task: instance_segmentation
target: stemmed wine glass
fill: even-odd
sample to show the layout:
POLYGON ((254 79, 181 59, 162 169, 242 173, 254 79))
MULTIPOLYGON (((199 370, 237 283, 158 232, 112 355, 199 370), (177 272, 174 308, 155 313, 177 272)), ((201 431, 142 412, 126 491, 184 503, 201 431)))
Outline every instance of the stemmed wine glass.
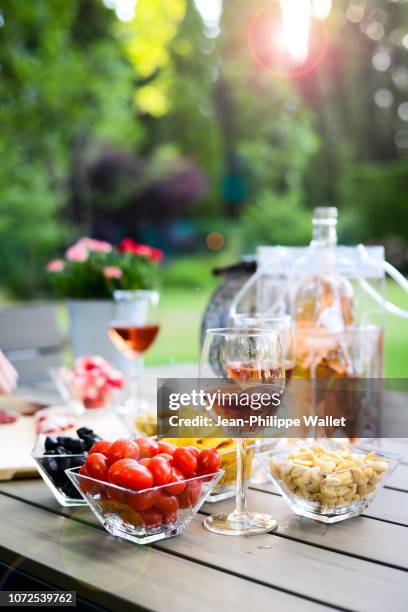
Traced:
POLYGON ((295 366, 295 353, 294 332, 291 315, 285 315, 273 316, 262 313, 239 313, 231 316, 231 322, 234 327, 250 329, 248 328, 267 329, 274 330, 278 333, 282 347, 284 361, 286 384, 290 382, 295 366))
MULTIPOLYGON (((260 388, 262 392, 283 394, 285 382, 285 372, 281 345, 277 332, 273 330, 259 329, 220 328, 206 330, 199 368, 200 387, 208 387, 208 379, 216 379, 228 382, 231 391, 231 384, 236 384, 238 391, 241 386, 253 392, 260 388)), ((211 531, 225 535, 240 535, 266 533, 277 528, 277 520, 266 513, 248 512, 246 503, 247 487, 247 462, 245 438, 254 433, 254 428, 248 425, 241 428, 242 438, 236 438, 237 468, 237 482, 236 509, 231 513, 221 513, 207 517, 204 522, 205 527, 211 531)), ((225 412, 229 419, 247 417, 246 410, 237 404, 229 406, 217 406, 218 415, 225 412)), ((271 406, 266 409, 268 414, 273 415, 277 410, 271 406)))
MULTIPOLYGON (((295 366, 295 343, 294 330, 291 316, 287 314, 274 316, 266 313, 238 313, 233 315, 230 320, 235 327, 266 329, 275 330, 279 335, 282 347, 285 371, 286 401, 288 397, 287 392, 295 366)), ((283 446, 288 444, 289 438, 270 438, 268 439, 257 440, 256 445, 257 452, 261 452, 277 446, 283 446)), ((258 484, 263 484, 265 481, 265 476, 262 467, 257 464, 252 473, 252 482, 258 484)))
POLYGON ((125 411, 135 413, 140 411, 139 386, 139 381, 143 364, 143 356, 154 341, 159 331, 158 315, 159 293, 155 291, 141 290, 137 291, 125 290, 118 290, 113 292, 115 303, 113 317, 110 323, 109 336, 115 347, 126 357, 130 360, 129 394, 124 404, 125 411))

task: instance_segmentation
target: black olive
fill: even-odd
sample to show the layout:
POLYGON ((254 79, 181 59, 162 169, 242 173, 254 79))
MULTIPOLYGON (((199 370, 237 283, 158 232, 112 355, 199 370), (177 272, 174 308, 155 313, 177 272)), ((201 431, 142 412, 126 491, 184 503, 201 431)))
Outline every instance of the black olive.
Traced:
POLYGON ((53 457, 49 458, 45 457, 42 464, 55 486, 60 487, 64 482, 66 477, 63 471, 61 471, 61 466, 60 464, 61 460, 53 457))
POLYGON ((74 457, 70 458, 70 467, 72 468, 79 467, 83 465, 86 459, 87 455, 88 454, 84 453, 83 454, 76 456, 72 456, 74 457))
POLYGON ((86 440, 94 434, 93 430, 85 427, 80 427, 82 428, 77 429, 77 433, 78 437, 84 440, 86 440))
POLYGON ((55 450, 55 454, 58 455, 65 455, 67 454, 67 450, 63 446, 59 445, 55 450))
POLYGON ((62 492, 67 496, 72 498, 79 499, 81 498, 81 496, 77 489, 74 486, 70 481, 66 481, 61 487, 62 492))
POLYGON ((85 441, 81 439, 75 438, 67 438, 65 444, 65 449, 71 453, 74 454, 82 453, 85 448, 85 441))
POLYGON ((53 458, 49 458, 47 457, 43 459, 42 464, 44 468, 51 477, 52 477, 58 473, 58 467, 57 460, 53 458))
POLYGON ((59 444, 57 439, 56 438, 51 436, 47 436, 45 440, 45 450, 49 451, 52 450, 56 449, 58 445, 59 444))
POLYGON ((94 435, 93 437, 89 438, 86 442, 86 450, 89 451, 95 443, 101 440, 102 439, 100 436, 94 435))

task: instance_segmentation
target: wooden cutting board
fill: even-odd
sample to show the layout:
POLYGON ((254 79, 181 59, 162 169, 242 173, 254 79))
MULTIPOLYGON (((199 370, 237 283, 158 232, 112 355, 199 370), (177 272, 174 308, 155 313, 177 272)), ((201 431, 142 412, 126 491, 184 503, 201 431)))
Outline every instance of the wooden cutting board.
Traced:
MULTIPOLYGON (((17 398, 0 398, 0 408, 18 415, 17 421, 11 424, 0 425, 0 481, 36 476, 37 472, 35 465, 30 456, 36 440, 36 433, 35 420, 32 415, 39 409, 47 406, 30 400, 31 399, 17 398)), ((118 416, 114 413, 102 410, 90 410, 81 415, 76 415, 72 417, 76 425, 73 429, 57 435, 74 435, 77 428, 85 426, 93 429, 95 433, 106 439, 111 440, 129 436, 129 431, 118 416)))

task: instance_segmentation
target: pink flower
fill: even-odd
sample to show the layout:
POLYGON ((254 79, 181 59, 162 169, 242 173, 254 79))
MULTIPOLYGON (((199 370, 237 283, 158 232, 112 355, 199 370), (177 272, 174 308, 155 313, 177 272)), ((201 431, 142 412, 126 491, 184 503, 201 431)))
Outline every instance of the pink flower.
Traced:
POLYGON ((78 242, 70 247, 66 252, 66 258, 71 261, 76 262, 85 262, 88 258, 88 249, 83 245, 78 242))
POLYGON ((51 261, 47 264, 46 269, 48 272, 55 273, 60 272, 64 269, 65 265, 63 261, 58 259, 56 259, 51 261))
POLYGON ((105 266, 103 270, 103 274, 105 278, 110 279, 119 279, 122 277, 123 273, 121 269, 119 267, 115 266, 105 266))
POLYGON ((94 239, 87 237, 81 238, 77 243, 86 247, 89 251, 98 252, 110 253, 112 250, 112 245, 106 241, 102 241, 94 239))

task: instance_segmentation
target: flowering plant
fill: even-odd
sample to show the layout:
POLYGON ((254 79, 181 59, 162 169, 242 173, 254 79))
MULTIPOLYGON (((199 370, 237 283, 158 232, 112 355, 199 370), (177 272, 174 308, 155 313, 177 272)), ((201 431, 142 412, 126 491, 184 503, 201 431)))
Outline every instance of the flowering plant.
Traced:
POLYGON ((129 238, 125 238, 116 248, 107 242, 84 237, 68 248, 63 259, 56 259, 49 262, 46 268, 50 276, 52 282, 58 293, 66 297, 80 299, 110 299, 115 289, 125 289, 134 290, 154 288, 157 284, 157 274, 158 264, 163 258, 163 252, 159 249, 135 242, 129 238))

